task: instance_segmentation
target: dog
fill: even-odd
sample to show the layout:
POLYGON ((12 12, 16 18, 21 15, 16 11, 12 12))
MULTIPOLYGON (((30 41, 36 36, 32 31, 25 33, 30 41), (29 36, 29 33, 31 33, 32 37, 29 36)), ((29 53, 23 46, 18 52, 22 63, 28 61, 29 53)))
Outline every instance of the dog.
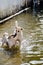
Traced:
POLYGON ((8 33, 4 33, 2 40, 2 47, 5 43, 9 48, 13 48, 11 47, 14 46, 19 45, 20 47, 20 44, 23 38, 22 35, 22 30, 23 30, 20 26, 16 26, 15 33, 9 36, 8 33))

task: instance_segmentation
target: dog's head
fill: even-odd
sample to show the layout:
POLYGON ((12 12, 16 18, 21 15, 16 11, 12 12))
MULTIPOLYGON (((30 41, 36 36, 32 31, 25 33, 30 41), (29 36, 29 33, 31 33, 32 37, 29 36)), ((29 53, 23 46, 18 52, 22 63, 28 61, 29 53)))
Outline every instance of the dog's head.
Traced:
POLYGON ((19 40, 20 38, 22 42, 23 39, 23 31, 24 29, 20 26, 16 26, 16 32, 18 36, 19 40))
POLYGON ((19 26, 17 21, 15 21, 15 26, 17 34, 18 33, 22 31, 23 29, 23 28, 19 26))
POLYGON ((19 26, 17 27, 16 28, 16 32, 19 33, 23 31, 23 28, 19 26))

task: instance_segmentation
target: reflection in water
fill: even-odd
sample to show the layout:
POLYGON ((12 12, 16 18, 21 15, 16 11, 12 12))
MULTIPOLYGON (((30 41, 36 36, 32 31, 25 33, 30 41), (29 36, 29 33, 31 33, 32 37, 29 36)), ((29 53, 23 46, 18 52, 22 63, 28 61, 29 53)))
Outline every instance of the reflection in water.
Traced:
MULTIPOLYGON (((10 20, 2 25, 0 25, 0 37, 2 37, 2 35, 5 31, 9 33, 9 34, 13 33, 15 26, 15 21, 17 20, 19 25, 24 28, 24 32, 23 30, 24 35, 24 39, 21 44, 20 52, 16 52, 12 54, 11 52, 3 51, 2 52, 0 48, 0 65, 43 65, 43 22, 41 22, 34 20, 37 18, 33 17, 32 16, 32 15, 28 13, 23 13, 19 15, 10 20)), ((2 50, 3 50, 3 49, 2 48, 2 50)))

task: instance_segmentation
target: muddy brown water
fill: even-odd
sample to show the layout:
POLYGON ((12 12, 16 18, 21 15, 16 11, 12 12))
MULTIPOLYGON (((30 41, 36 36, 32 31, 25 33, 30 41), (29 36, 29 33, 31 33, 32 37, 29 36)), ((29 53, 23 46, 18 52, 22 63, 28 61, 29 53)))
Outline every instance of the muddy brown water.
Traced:
MULTIPOLYGON (((28 13, 23 13, 13 18, 1 25, 0 26, 0 39, 2 37, 4 32, 9 32, 7 33, 12 34, 15 28, 15 21, 17 20, 19 25, 24 28, 23 32, 24 36, 24 41, 25 39, 24 44, 21 44, 21 46, 22 46, 20 50, 20 51, 13 53, 9 52, 11 51, 6 51, 1 49, 0 52, 0 65, 43 65, 43 22, 39 22, 36 17, 35 17, 32 15, 28 13)), ((14 51, 15 51, 15 50, 14 49, 14 51)))

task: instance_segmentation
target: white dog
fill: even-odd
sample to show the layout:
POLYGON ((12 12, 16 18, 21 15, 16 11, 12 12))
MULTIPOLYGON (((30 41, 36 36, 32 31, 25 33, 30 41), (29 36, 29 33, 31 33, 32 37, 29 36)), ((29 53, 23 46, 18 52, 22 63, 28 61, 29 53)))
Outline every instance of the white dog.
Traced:
MULTIPOLYGON (((22 33, 22 28, 16 24, 16 26, 15 33, 9 36, 8 33, 4 33, 2 40, 3 43, 2 44, 3 47, 4 43, 6 43, 10 49, 13 45, 14 46, 19 43, 19 46, 23 38, 22 33)), ((17 21, 16 22, 17 24, 17 21)))

